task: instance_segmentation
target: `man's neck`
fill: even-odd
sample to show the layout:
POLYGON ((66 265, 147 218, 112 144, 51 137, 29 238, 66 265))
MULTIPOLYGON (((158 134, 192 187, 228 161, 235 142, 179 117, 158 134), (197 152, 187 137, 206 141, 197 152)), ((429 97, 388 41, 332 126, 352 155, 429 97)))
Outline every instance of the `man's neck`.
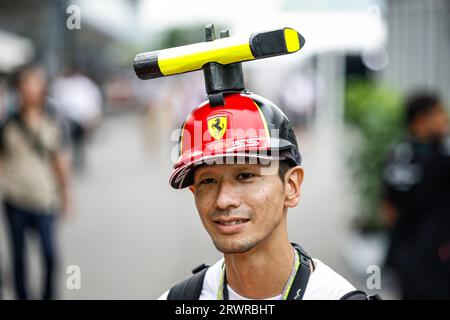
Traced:
POLYGON ((286 238, 279 241, 270 241, 268 238, 256 247, 245 253, 241 254, 226 254, 225 258, 227 282, 235 292, 247 298, 260 299, 270 298, 282 294, 284 288, 292 272, 295 256, 292 246, 286 238))

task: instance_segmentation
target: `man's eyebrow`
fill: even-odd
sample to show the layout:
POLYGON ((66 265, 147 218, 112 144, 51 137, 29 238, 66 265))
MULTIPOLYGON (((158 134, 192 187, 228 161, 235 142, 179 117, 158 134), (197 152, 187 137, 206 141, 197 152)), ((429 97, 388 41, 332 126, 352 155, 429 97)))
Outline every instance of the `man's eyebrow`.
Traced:
MULTIPOLYGON (((244 164, 239 164, 236 170, 239 171, 251 170, 252 171, 260 172, 261 169, 268 167, 270 167, 270 163, 268 164, 254 164, 246 163, 244 164)), ((195 169, 194 174, 193 172, 193 177, 198 179, 206 175, 213 174, 215 173, 215 170, 208 165, 204 164, 195 169)), ((229 164, 232 166, 236 166, 236 164, 229 164)))
POLYGON ((236 169, 240 171, 244 170, 259 171, 260 171, 261 167, 259 166, 255 166, 250 164, 247 164, 243 165, 240 167, 236 169))
POLYGON ((209 168, 202 165, 194 171, 193 176, 195 180, 196 176, 198 178, 200 178, 211 173, 211 170, 209 168), (200 172, 198 171, 201 170, 200 172))

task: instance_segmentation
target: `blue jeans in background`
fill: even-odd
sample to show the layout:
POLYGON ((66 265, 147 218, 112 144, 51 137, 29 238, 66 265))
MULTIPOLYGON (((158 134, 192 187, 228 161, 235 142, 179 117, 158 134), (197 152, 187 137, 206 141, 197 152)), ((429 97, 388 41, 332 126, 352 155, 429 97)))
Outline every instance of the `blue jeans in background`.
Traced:
POLYGON ((9 230, 13 266, 14 272, 14 282, 16 294, 18 299, 23 300, 29 299, 27 287, 26 262, 26 251, 25 242, 26 234, 31 230, 36 232, 40 240, 41 253, 44 267, 43 288, 42 299, 48 300, 54 298, 54 274, 56 255, 54 242, 55 224, 55 215, 49 212, 35 211, 19 207, 4 200, 4 209, 9 230))

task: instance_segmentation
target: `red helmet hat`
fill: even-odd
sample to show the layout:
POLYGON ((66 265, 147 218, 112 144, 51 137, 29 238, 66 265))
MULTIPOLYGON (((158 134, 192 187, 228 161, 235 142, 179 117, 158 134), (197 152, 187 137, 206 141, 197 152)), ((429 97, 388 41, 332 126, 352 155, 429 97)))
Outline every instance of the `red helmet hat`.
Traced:
POLYGON ((243 92, 227 93, 223 95, 223 105, 213 107, 209 101, 205 101, 188 115, 181 130, 179 141, 179 157, 170 180, 171 186, 177 189, 188 187, 193 184, 193 173, 197 166, 204 164, 212 164, 225 157, 235 157, 256 158, 268 160, 289 160, 294 165, 301 165, 301 157, 294 132, 288 119, 282 111, 274 104, 268 100, 244 90, 243 92))
POLYGON ((266 99, 251 93, 245 88, 241 62, 271 57, 295 52, 304 46, 305 40, 295 29, 287 28, 252 34, 247 40, 229 38, 228 30, 220 32, 220 39, 216 40, 214 25, 208 25, 205 29, 206 43, 201 43, 138 54, 134 61, 134 69, 140 79, 150 79, 203 69, 205 77, 205 84, 208 99, 189 114, 182 127, 179 142, 179 157, 174 167, 174 171, 170 179, 171 186, 178 189, 187 187, 193 184, 193 173, 198 165, 215 163, 219 160, 233 158, 252 158, 269 160, 288 160, 294 165, 301 165, 301 159, 295 135, 288 118, 275 104, 266 99))

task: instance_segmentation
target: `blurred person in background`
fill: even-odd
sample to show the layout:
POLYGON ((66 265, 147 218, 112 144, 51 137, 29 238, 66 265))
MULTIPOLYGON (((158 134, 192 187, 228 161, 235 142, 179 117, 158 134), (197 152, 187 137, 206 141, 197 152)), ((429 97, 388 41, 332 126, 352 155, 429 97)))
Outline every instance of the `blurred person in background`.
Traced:
POLYGON ((442 102, 436 94, 426 92, 413 94, 407 101, 405 107, 406 122, 408 132, 404 140, 394 146, 388 154, 383 168, 384 200, 382 211, 383 222, 390 230, 390 245, 386 263, 398 276, 402 297, 406 299, 450 299, 450 145, 448 117, 442 102))
POLYGON ((51 95, 54 100, 56 106, 62 115, 64 115, 69 122, 71 139, 73 144, 73 161, 74 169, 78 171, 85 169, 85 145, 87 139, 100 122, 102 110, 102 94, 97 84, 75 68, 72 68, 66 75, 56 78, 52 86, 51 95))
POLYGON ((55 246, 55 231, 56 217, 58 213, 67 214, 69 207, 69 171, 63 147, 63 136, 58 121, 57 115, 50 108, 46 101, 47 82, 45 70, 37 64, 30 64, 20 68, 13 80, 17 94, 16 111, 9 115, 2 125, 0 132, 0 149, 2 169, 2 182, 4 186, 3 199, 4 211, 10 236, 12 259, 14 270, 14 281, 17 299, 26 299, 30 298, 27 288, 25 242, 29 231, 34 229, 39 237, 44 268, 42 299, 54 299, 54 279, 57 257, 55 246))

